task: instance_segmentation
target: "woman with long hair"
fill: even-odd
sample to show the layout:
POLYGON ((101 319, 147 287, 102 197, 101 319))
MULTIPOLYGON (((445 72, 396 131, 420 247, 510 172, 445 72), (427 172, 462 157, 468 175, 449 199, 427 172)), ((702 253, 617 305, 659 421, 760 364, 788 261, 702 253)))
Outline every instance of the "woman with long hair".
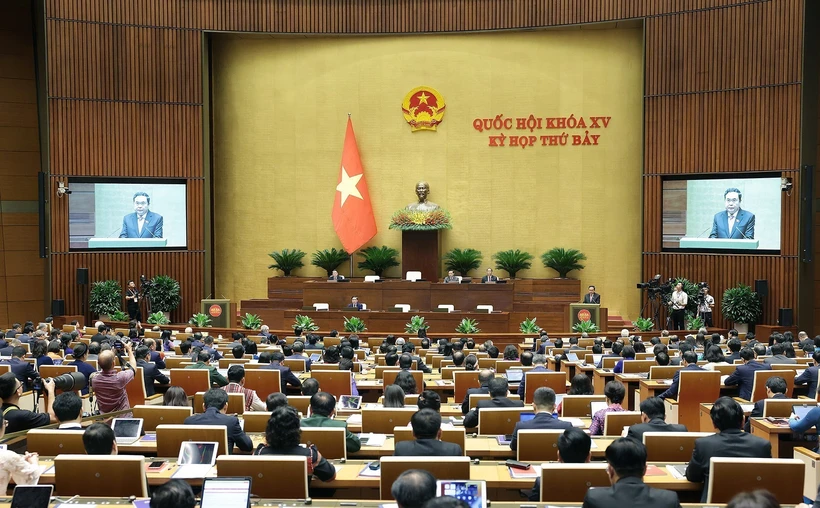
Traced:
POLYGON ((163 406, 176 407, 188 407, 190 404, 186 393, 182 387, 176 386, 170 386, 163 395, 163 406))
POLYGON ((402 388, 395 384, 386 387, 384 391, 383 407, 388 408, 401 408, 405 407, 405 394, 402 388))

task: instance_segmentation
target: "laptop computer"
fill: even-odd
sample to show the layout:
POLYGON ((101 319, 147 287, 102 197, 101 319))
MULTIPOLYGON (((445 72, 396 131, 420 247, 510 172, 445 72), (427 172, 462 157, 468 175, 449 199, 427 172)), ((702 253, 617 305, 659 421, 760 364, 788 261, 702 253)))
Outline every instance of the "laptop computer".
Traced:
POLYGON ((800 419, 804 419, 809 412, 817 407, 817 406, 793 405, 792 412, 800 419))
POLYGON ((464 502, 471 508, 486 508, 488 503, 486 488, 486 482, 482 481, 462 480, 439 480, 437 483, 437 496, 450 496, 464 502))
POLYGON ((349 409, 356 410, 360 409, 361 405, 361 396, 341 395, 337 407, 339 409, 349 409))
POLYGON ((114 433, 117 444, 130 444, 139 440, 142 434, 143 422, 143 418, 114 418, 111 427, 114 433))
POLYGON ((215 464, 218 446, 218 442, 206 442, 186 441, 181 444, 179 454, 177 461, 178 467, 177 471, 173 474, 173 478, 204 478, 215 464))
POLYGON ((576 362, 579 360, 577 354, 571 352, 566 354, 566 359, 567 361, 576 362))
POLYGON ((11 502, 11 508, 48 508, 53 491, 53 485, 17 485, 14 489, 13 496, 11 502))
POLYGON ((603 356, 603 354, 592 354, 592 365, 598 365, 600 362, 603 356))
POLYGON ((524 373, 522 370, 514 369, 508 369, 506 372, 506 379, 510 382, 520 382, 523 378, 524 373))
POLYGON ((535 415, 535 413, 531 412, 521 412, 520 415, 520 420, 521 422, 528 421, 534 419, 535 415))
POLYGON ((219 477, 217 478, 205 478, 202 487, 200 508, 248 508, 250 505, 251 485, 251 477, 219 477))

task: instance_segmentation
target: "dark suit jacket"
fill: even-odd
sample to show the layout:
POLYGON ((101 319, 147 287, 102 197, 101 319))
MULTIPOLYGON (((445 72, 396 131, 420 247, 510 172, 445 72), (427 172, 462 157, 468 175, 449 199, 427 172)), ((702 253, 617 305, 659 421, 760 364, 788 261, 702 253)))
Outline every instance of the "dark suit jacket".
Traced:
POLYGON ((138 227, 137 215, 136 212, 124 216, 121 231, 119 238, 163 238, 163 217, 160 215, 148 210, 141 234, 138 227))
POLYGON ((716 213, 713 220, 713 226, 709 238, 716 238, 747 239, 754 239, 755 217, 752 213, 742 209, 739 209, 735 218, 734 226, 730 234, 728 227, 728 213, 726 210, 716 213))
MULTIPOLYGON (((550 414, 541 412, 536 414, 532 420, 524 421, 519 421, 515 426, 513 433, 513 437, 510 443, 511 450, 517 450, 517 441, 518 431, 526 429, 551 430, 565 430, 573 426, 570 422, 560 420, 555 418, 550 414)), ((552 459, 557 461, 557 455, 552 459)))
POLYGON ((622 508, 626 506, 633 508, 680 508, 680 503, 675 492, 659 489, 651 488, 645 484, 641 478, 628 477, 619 480, 616 484, 608 488, 596 488, 588 490, 583 502, 583 508, 622 508))
POLYGON ((727 363, 732 364, 733 364, 735 360, 739 360, 741 359, 740 354, 739 352, 735 353, 731 353, 731 354, 726 356, 725 359, 727 363))
POLYGON ((363 306, 362 303, 358 303, 354 305, 355 304, 351 303, 347 305, 347 308, 354 308, 358 310, 363 310, 363 306))
POLYGON ((630 426, 628 432, 627 437, 635 439, 638 441, 643 442, 643 434, 647 432, 687 432, 687 428, 681 424, 669 424, 660 418, 656 418, 647 423, 643 423, 630 426))
POLYGON ((813 398, 817 391, 818 377, 818 366, 810 366, 801 374, 795 378, 794 383, 796 385, 801 385, 808 384, 808 394, 810 398, 813 398))
MULTIPOLYGON (((745 432, 750 432, 750 421, 752 417, 762 417, 764 414, 764 405, 766 398, 755 402, 749 418, 746 420, 744 428, 745 432)), ((776 393, 772 398, 775 399, 783 399, 787 398, 785 394, 776 393)))
POLYGON ((588 293, 584 296, 583 303, 585 303, 600 304, 601 300, 601 295, 595 293, 590 297, 589 293, 588 293))
POLYGON ((494 275, 490 276, 484 275, 481 280, 482 283, 491 282, 496 282, 498 281, 498 277, 494 275))
POLYGON ((281 393, 287 393, 286 388, 287 385, 290 385, 296 388, 300 388, 301 384, 300 380, 294 375, 289 367, 284 366, 280 364, 274 364, 272 363, 267 367, 264 368, 273 369, 277 369, 280 371, 280 375, 281 393))
POLYGON ((706 488, 708 484, 710 461, 711 457, 730 457, 771 458, 771 443, 759 437, 746 433, 739 429, 728 429, 719 433, 696 440, 692 457, 688 465, 686 476, 690 482, 704 482, 704 488, 700 502, 706 502, 706 488))
POLYGON ((205 413, 195 414, 185 419, 183 424, 190 425, 219 425, 227 427, 228 447, 228 452, 232 453, 234 442, 241 451, 253 451, 253 444, 249 436, 244 433, 241 428, 237 417, 233 416, 229 416, 218 412, 214 407, 206 409, 205 413))
POLYGON ((477 427, 479 418, 478 413, 481 408, 493 408, 516 407, 524 407, 523 401, 512 399, 506 396, 485 400, 479 401, 475 409, 468 412, 464 419, 464 428, 473 428, 477 427))
POLYGON ((11 372, 13 372, 19 381, 26 387, 30 387, 29 380, 36 379, 39 375, 34 368, 32 364, 21 359, 12 357, 8 360, 3 361, 2 363, 10 365, 11 372))
POLYGON ((758 370, 767 370, 769 367, 755 360, 743 365, 738 365, 733 373, 729 375, 724 384, 728 386, 738 385, 739 389, 739 397, 746 400, 751 400, 754 381, 754 373, 758 370))
POLYGON ((787 356, 780 354, 782 355, 776 355, 769 358, 764 359, 764 364, 770 366, 774 364, 795 364, 797 363, 795 359, 786 357, 787 356))
POLYGON ((90 340, 92 342, 101 342, 107 338, 107 336, 103 334, 99 333, 97 333, 92 336, 90 340))
MULTIPOLYGON (((679 387, 680 371, 678 371, 674 374, 672 382, 669 388, 658 397, 663 398, 677 398, 678 394, 679 387)), ((685 366, 682 370, 686 370, 688 371, 695 370, 705 370, 695 364, 685 366)))
POLYGON ((467 390, 465 397, 462 403, 462 413, 466 415, 470 411, 469 403, 469 399, 471 394, 488 394, 489 390, 487 385, 483 385, 478 388, 471 388, 467 390))
POLYGON ((418 439, 411 441, 403 441, 395 444, 394 456, 463 456, 462 448, 458 445, 453 443, 445 442, 434 439, 418 439))
POLYGON ((153 362, 158 369, 165 369, 166 365, 159 352, 155 351, 150 351, 150 361, 153 362))
POLYGON ((147 362, 144 360, 138 360, 137 365, 143 368, 143 379, 145 387, 146 396, 151 396, 155 394, 154 383, 165 385, 169 384, 170 382, 169 378, 163 374, 155 364, 147 362))

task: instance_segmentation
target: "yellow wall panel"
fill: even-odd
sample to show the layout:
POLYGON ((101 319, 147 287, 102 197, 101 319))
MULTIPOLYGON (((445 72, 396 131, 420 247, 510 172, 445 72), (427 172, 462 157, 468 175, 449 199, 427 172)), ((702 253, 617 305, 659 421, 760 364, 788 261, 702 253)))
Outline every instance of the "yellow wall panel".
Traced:
MULTIPOLYGON (((641 277, 642 32, 636 29, 516 32, 460 35, 328 38, 256 38, 245 36, 215 36, 213 58, 215 250, 216 293, 235 299, 265 298, 270 251, 296 247, 308 252, 340 245, 332 227, 331 214, 347 114, 351 112, 379 230, 371 244, 400 247, 401 232, 387 229, 391 213, 414 200, 413 187, 418 180, 428 180, 432 190, 430 199, 452 212, 454 229, 442 233, 443 250, 472 247, 484 252, 484 266, 490 266, 493 252, 517 247, 538 256, 553 246, 578 248, 588 256, 587 268, 580 273, 583 284, 595 283, 611 312, 637 317, 640 296, 634 285, 641 277), (495 116, 523 117, 532 114, 543 117, 576 116, 612 116, 608 129, 601 129, 599 146, 579 147, 489 148, 487 135, 473 129, 473 119, 495 116), (411 132, 399 109, 405 93, 422 84, 436 88, 445 98, 447 111, 438 132, 411 132)), ((537 259, 532 269, 519 273, 519 277, 555 277, 537 259)), ((321 271, 309 265, 297 274, 320 275, 321 271)), ((561 129, 534 134, 561 134, 561 129)), ((399 276, 398 268, 385 275, 399 276)))

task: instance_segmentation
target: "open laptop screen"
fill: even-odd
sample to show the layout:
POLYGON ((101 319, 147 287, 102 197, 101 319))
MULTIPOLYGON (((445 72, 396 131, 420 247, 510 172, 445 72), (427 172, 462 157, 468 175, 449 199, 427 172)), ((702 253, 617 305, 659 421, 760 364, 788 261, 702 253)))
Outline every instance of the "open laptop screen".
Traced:
POLYGON ((140 418, 115 418, 112 422, 112 429, 114 432, 116 438, 130 438, 135 439, 139 437, 142 429, 143 420, 140 418))
POLYGON ((181 444, 178 460, 178 464, 185 465, 214 465, 216 460, 217 442, 198 442, 188 441, 181 444))
POLYGON ((249 504, 251 489, 251 478, 245 477, 225 477, 221 478, 206 478, 203 483, 200 508, 247 508, 249 504))

